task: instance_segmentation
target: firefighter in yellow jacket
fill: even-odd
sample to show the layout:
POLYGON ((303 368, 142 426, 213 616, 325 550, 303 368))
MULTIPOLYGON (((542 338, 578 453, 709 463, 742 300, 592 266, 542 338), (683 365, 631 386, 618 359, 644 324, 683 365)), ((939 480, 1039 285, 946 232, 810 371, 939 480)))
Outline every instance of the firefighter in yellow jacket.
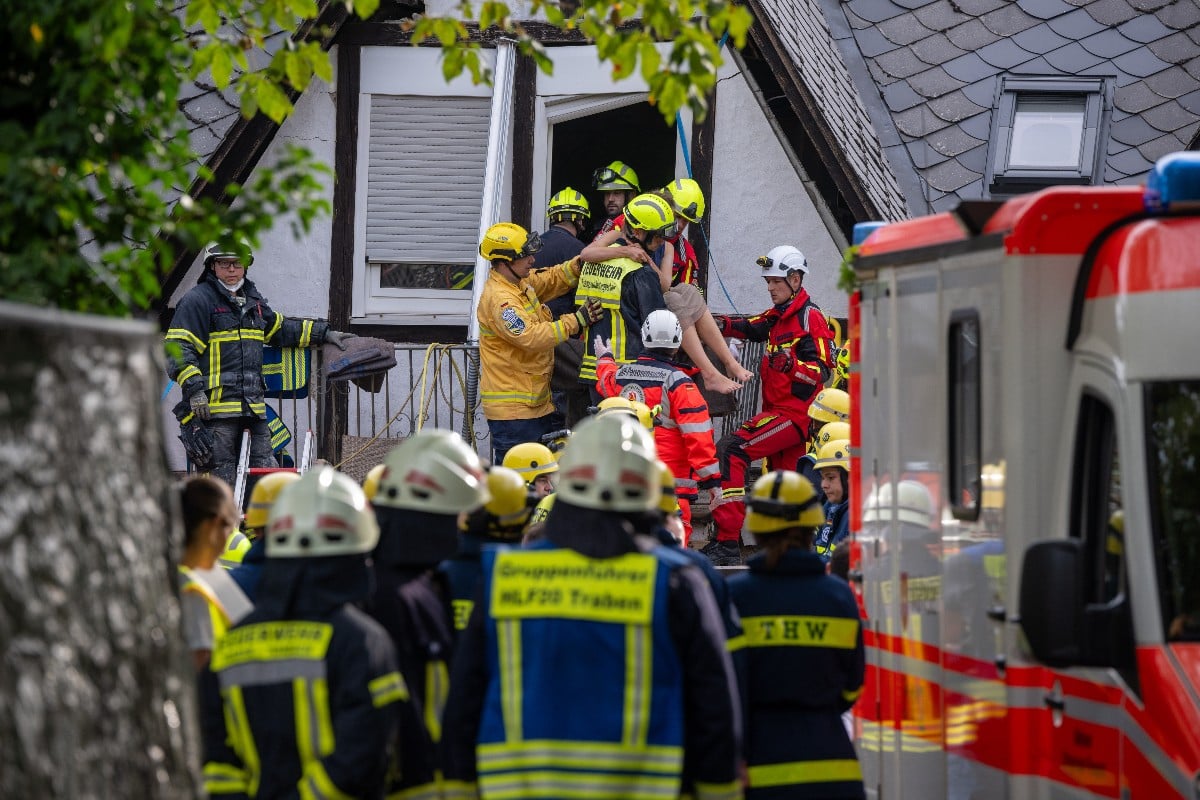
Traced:
POLYGON ((565 294, 577 285, 581 263, 577 258, 543 270, 532 272, 533 256, 541 248, 538 236, 513 223, 499 223, 489 227, 480 246, 480 253, 493 266, 476 311, 480 325, 481 399, 492 437, 493 463, 500 464, 508 450, 519 443, 534 441, 553 430, 550 384, 555 346, 581 331, 601 316, 599 304, 585 304, 573 313, 554 319, 543 301, 565 294))

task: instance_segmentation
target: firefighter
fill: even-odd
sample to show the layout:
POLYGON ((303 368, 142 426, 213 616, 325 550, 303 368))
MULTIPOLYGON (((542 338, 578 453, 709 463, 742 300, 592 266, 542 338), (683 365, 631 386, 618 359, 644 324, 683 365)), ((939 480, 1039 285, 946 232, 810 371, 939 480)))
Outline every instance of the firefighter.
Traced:
POLYGON ((554 453, 546 446, 537 442, 525 442, 513 447, 504 458, 502 466, 515 471, 523 478, 531 492, 539 499, 546 497, 555 491, 555 476, 558 471, 558 464, 554 453))
POLYGON ((239 563, 231 569, 230 575, 246 595, 252 600, 256 597, 265 558, 265 531, 271 508, 283 489, 300 478, 297 472, 283 471, 265 474, 254 485, 243 524, 250 545, 239 563))
POLYGON ((593 189, 600 191, 606 217, 605 221, 597 233, 597 237, 614 228, 614 222, 628 202, 641 191, 637 174, 631 167, 618 160, 611 162, 608 166, 596 169, 592 177, 593 189))
MULTIPOLYGON (((666 307, 655 267, 629 258, 618 257, 597 263, 585 262, 580 277, 577 293, 577 303, 599 303, 603 310, 600 320, 593 325, 589 335, 599 334, 609 345, 618 364, 631 363, 642 350, 639 333, 645 320, 652 312, 666 307)), ((624 209, 620 244, 633 244, 650 257, 665 237, 674 231, 674 213, 667 201, 655 195, 643 194, 634 198, 624 209)), ((594 401, 601 397, 595 388, 597 358, 591 338, 584 337, 585 347, 579 380, 589 386, 594 401)))
POLYGON ((247 246, 226 241, 209 244, 204 253, 204 270, 197 284, 179 302, 166 337, 168 345, 168 377, 180 385, 184 400, 174 409, 189 458, 200 471, 210 471, 233 486, 243 428, 251 433, 249 467, 275 467, 262 376, 263 346, 314 348, 328 342, 343 350, 352 334, 333 331, 325 321, 287 317, 272 310, 253 282, 244 277, 254 258, 247 246))
POLYGON ((481 557, 484 545, 493 544, 519 545, 533 507, 528 502, 530 491, 524 479, 514 469, 492 466, 487 473, 487 486, 489 499, 484 505, 464 516, 460 526, 459 548, 455 555, 441 563, 438 568, 449 588, 451 613, 456 633, 466 627, 482 577, 481 557))
POLYGON ((560 486, 542 538, 525 549, 484 551, 484 583, 454 664, 454 690, 447 708, 441 761, 447 797, 516 798, 586 796, 600 800, 678 796, 685 785, 697 799, 741 797, 736 775, 740 720, 723 628, 709 587, 699 571, 647 537, 635 537, 635 523, 659 504, 661 489, 652 435, 630 418, 616 415, 583 421, 562 454, 560 486))
POLYGON ((210 797, 384 797, 391 749, 404 748, 394 763, 403 763, 406 773, 391 780, 395 788, 433 789, 428 761, 430 748, 385 630, 357 608, 371 583, 368 556, 380 533, 361 489, 351 479, 327 467, 319 467, 284 489, 271 511, 260 601, 253 612, 219 641, 201 691, 205 738, 204 783, 210 797))
POLYGON ((599 390, 602 395, 621 397, 661 408, 654 434, 658 455, 676 477, 676 497, 682 510, 686 546, 692 534, 692 504, 703 491, 707 505, 713 506, 720 486, 721 473, 716 454, 711 421, 706 402, 694 381, 674 360, 682 339, 682 329, 674 313, 664 309, 650 313, 641 329, 643 352, 634 363, 617 367, 607 343, 599 340, 593 344, 599 357, 597 369, 599 390))
POLYGON ((855 596, 844 581, 826 574, 824 561, 812 550, 814 530, 824 519, 810 482, 794 471, 776 471, 758 478, 749 495, 746 527, 762 550, 749 559, 749 572, 729 578, 729 588, 745 634, 734 646, 745 648, 748 799, 864 798, 861 770, 841 716, 858 698, 864 681, 865 661, 863 638, 855 596))
POLYGON ((818 392, 808 408, 808 414, 811 419, 819 423, 841 422, 849 423, 850 409, 850 397, 845 391, 835 388, 825 388, 818 392))
POLYGON ((435 428, 413 434, 385 457, 385 469, 373 504, 382 534, 373 555, 376 572, 375 588, 367 610, 389 633, 397 649, 398 663, 423 712, 428 731, 435 742, 440 738, 441 714, 449 688, 449 667, 454 639, 450 589, 435 568, 456 553, 459 514, 471 512, 489 500, 481 458, 456 433, 435 428))
POLYGON ((849 537, 849 504, 851 499, 849 490, 850 448, 848 439, 832 440, 822 446, 818 453, 814 467, 820 475, 822 492, 826 498, 822 508, 826 518, 815 536, 814 549, 824 562, 828 563, 836 547, 849 537))
POLYGON ((208 664, 215 643, 229 627, 250 612, 252 604, 224 570, 216 567, 218 557, 237 522, 238 516, 232 493, 227 484, 209 476, 192 476, 179 487, 185 534, 184 553, 178 568, 182 627, 185 641, 192 653, 194 665, 199 672, 208 664))
POLYGON ((762 385, 762 412, 744 422, 734 433, 719 440, 717 448, 723 470, 722 499, 713 512, 717 535, 703 550, 718 565, 740 564, 740 537, 745 511, 746 472, 751 461, 766 457, 773 463, 793 470, 804 452, 809 433, 808 407, 832 372, 832 332, 824 315, 802 286, 809 267, 801 251, 785 244, 756 259, 773 304, 772 308, 753 317, 717 317, 724 336, 767 342, 760 370, 762 385))
MULTIPOLYGON (((822 488, 821 477, 814 465, 817 459, 817 454, 823 446, 836 439, 850 439, 850 428, 849 423, 839 422, 826 422, 818 428, 815 436, 811 437, 806 454, 799 459, 796 469, 812 483, 823 506, 826 501, 825 495, 822 488)), ((809 407, 810 417, 812 412, 812 406, 809 407)))
POLYGON ((476 312, 480 327, 480 351, 481 367, 480 396, 491 434, 494 463, 501 463, 508 450, 519 443, 537 439, 555 428, 550 388, 555 346, 599 319, 602 311, 597 303, 585 302, 578 310, 554 320, 542 301, 569 292, 579 281, 580 260, 573 259, 546 270, 532 272, 533 256, 541 248, 540 239, 514 223, 497 223, 487 230, 478 251, 492 266, 476 312))

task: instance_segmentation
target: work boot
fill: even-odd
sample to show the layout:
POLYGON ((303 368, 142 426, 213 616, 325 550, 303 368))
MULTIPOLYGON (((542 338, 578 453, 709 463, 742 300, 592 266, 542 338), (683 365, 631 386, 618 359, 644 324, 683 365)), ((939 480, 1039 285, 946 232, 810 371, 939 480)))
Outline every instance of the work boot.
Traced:
POLYGON ((714 566, 738 566, 742 564, 740 544, 736 541, 719 541, 714 539, 699 551, 708 558, 714 566))

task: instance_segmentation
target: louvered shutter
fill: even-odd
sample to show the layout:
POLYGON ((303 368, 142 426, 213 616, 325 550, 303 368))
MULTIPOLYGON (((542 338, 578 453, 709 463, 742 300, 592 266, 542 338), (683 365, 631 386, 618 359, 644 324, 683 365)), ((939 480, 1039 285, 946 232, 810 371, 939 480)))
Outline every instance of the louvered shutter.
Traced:
POLYGON ((367 185, 367 259, 373 263, 426 263, 435 264, 472 263, 476 255, 491 105, 489 98, 374 95, 371 100, 367 185))

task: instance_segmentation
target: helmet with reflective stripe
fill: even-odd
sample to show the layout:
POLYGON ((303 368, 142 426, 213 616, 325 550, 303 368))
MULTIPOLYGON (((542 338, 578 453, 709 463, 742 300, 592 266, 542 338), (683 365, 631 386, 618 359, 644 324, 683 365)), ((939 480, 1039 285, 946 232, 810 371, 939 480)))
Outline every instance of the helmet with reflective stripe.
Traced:
POLYGON ((625 222, 634 229, 663 237, 672 235, 674 231, 675 215, 668 201, 654 194, 640 194, 627 203, 623 210, 625 222))
POLYGON ((558 499, 579 507, 614 512, 643 512, 657 509, 661 494, 661 481, 657 464, 658 460, 653 435, 628 414, 612 414, 589 418, 582 421, 567 444, 560 460, 558 499))
POLYGON ((661 349, 676 350, 682 346, 682 329, 678 318, 672 311, 665 309, 657 309, 648 315, 641 328, 641 337, 644 347, 652 349, 661 349))
POLYGON ((813 485, 808 479, 795 471, 770 471, 755 482, 747 499, 746 529, 753 534, 758 535, 778 533, 794 527, 816 527, 825 521, 824 513, 813 485))
POLYGON ((852 454, 849 441, 845 439, 831 441, 820 448, 814 465, 814 469, 821 470, 834 467, 838 467, 848 472, 850 471, 850 459, 852 454))
POLYGON ((254 262, 253 252, 248 242, 243 240, 239 242, 230 237, 226 237, 220 240, 209 243, 203 253, 203 263, 206 268, 211 267, 212 262, 216 260, 227 260, 236 259, 246 268, 250 267, 254 262))
POLYGON ((820 448, 832 441, 842 439, 849 440, 850 436, 850 427, 848 423, 839 421, 825 423, 819 430, 816 439, 816 446, 820 448))
POLYGON ((613 415, 622 415, 636 418, 647 430, 653 430, 656 417, 661 408, 652 409, 644 403, 622 396, 603 398, 596 408, 595 417, 602 417, 613 415))
POLYGON ((771 249, 767 255, 758 257, 755 262, 761 269, 762 278, 785 278, 794 272, 808 273, 808 265, 805 257, 799 249, 790 245, 782 245, 771 249))
POLYGON ((832 388, 825 388, 820 391, 810 405, 808 411, 809 417, 822 422, 832 422, 837 421, 848 422, 850 413, 850 399, 848 394, 843 390, 832 388))
POLYGON ((480 508, 470 513, 464 523, 464 529, 469 532, 497 539, 512 540, 519 539, 532 510, 529 500, 529 491, 524 479, 515 470, 500 466, 493 466, 488 471, 486 480, 490 499, 480 508))
POLYGON ((487 230, 479 248, 480 254, 489 261, 498 260, 511 261, 533 255, 541 249, 541 241, 537 233, 529 233, 523 227, 511 222, 495 223, 487 230))
POLYGON ((851 356, 850 343, 847 341, 842 347, 838 349, 836 357, 836 373, 839 379, 843 381, 847 381, 849 377, 851 361, 851 356))
POLYGON ((379 527, 362 490, 354 480, 329 467, 318 467, 285 486, 272 506, 267 527, 266 551, 269 558, 298 558, 357 554, 370 552, 378 542, 379 527))
POLYGON ((452 515, 477 508, 489 500, 482 463, 477 453, 454 432, 438 429, 419 431, 393 449, 385 458, 386 469, 380 481, 379 491, 373 503, 376 507, 409 509, 439 514, 452 515))
POLYGON ((611 162, 608 166, 596 169, 593 174, 593 188, 599 191, 631 191, 635 193, 640 192, 639 180, 635 171, 620 160, 611 162))
POLYGON ((590 209, 586 196, 571 187, 567 187, 553 195, 548 202, 547 215, 551 223, 555 223, 564 219, 587 221, 590 217, 590 209))
POLYGON ((898 484, 886 483, 870 494, 864 505, 862 523, 901 521, 925 528, 931 528, 934 517, 934 505, 932 496, 924 484, 914 480, 902 480, 898 484))
POLYGON ((668 184, 664 189, 671 199, 671 203, 676 214, 693 223, 698 223, 705 213, 706 207, 704 195, 698 183, 690 178, 679 178, 668 184))
POLYGON ((251 493, 249 505, 246 514, 244 523, 246 528, 263 528, 267 523, 270 509, 284 488, 300 479, 300 475, 295 472, 287 471, 269 473, 260 478, 255 484, 251 493))
POLYGON ((559 465, 552 451, 544 445, 537 442, 525 442, 512 447, 506 454, 502 463, 503 467, 516 471, 530 487, 538 477, 555 473, 559 470, 559 465))

